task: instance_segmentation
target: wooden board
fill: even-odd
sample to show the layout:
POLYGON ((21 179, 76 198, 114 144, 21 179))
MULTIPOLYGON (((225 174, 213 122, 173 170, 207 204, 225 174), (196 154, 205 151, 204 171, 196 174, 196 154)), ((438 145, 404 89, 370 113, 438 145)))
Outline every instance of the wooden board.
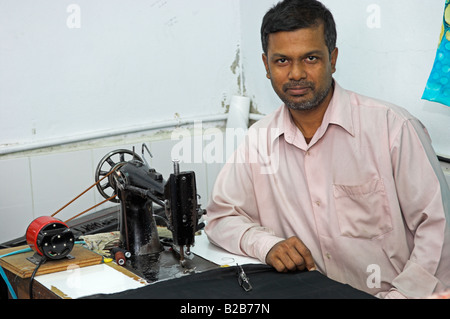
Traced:
MULTIPOLYGON (((102 256, 94 252, 79 245, 75 245, 70 254, 75 258, 71 259, 66 258, 59 260, 48 260, 43 264, 39 268, 36 275, 40 275, 45 274, 62 271, 73 268, 75 266, 82 267, 100 264, 102 261, 102 256)), ((34 250, 5 257, 0 259, 0 265, 11 272, 22 278, 30 278, 36 267, 36 265, 25 258, 34 256, 34 250)), ((0 250, 0 256, 11 252, 30 247, 27 245, 17 247, 4 249, 0 250)))

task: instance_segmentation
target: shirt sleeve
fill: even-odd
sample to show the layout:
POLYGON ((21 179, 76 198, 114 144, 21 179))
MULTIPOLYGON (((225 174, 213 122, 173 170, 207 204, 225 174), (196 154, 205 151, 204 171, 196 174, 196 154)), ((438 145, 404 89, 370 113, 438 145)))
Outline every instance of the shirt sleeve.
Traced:
POLYGON ((393 281, 393 286, 401 293, 409 297, 422 297, 430 295, 441 283, 435 275, 440 262, 444 244, 448 239, 448 226, 446 219, 448 212, 449 191, 436 155, 431 146, 431 142, 425 129, 417 119, 410 119, 404 123, 397 135, 391 147, 391 153, 393 172, 397 189, 397 194, 405 223, 413 237, 413 248, 409 259, 402 271, 393 281))
POLYGON ((212 192, 212 196, 207 208, 207 223, 205 231, 210 241, 214 244, 223 248, 232 253, 254 257, 265 263, 265 258, 268 252, 275 244, 283 239, 276 236, 273 231, 269 228, 261 226, 253 184, 252 173, 252 164, 245 160, 247 151, 244 143, 238 149, 232 158, 224 165, 217 178, 212 192))

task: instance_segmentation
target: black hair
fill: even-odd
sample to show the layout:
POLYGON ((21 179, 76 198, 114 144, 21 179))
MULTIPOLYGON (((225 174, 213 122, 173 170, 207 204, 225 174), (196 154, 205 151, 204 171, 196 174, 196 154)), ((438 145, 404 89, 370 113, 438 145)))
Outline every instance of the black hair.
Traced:
POLYGON ((270 9, 265 15, 262 22, 261 31, 261 36, 263 51, 267 55, 269 34, 281 31, 294 31, 299 29, 313 27, 324 24, 324 35, 326 44, 330 54, 335 49, 337 36, 335 21, 331 13, 323 4, 316 0, 285 0, 280 2, 270 9))

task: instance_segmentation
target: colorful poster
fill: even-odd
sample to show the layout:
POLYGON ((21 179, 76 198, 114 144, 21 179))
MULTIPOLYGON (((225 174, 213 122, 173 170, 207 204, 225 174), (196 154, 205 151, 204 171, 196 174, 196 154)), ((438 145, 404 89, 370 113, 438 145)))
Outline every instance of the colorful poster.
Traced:
POLYGON ((450 8, 449 6, 450 0, 446 0, 445 5, 442 28, 439 46, 436 53, 435 61, 424 92, 422 98, 428 100, 441 103, 450 107, 450 8))

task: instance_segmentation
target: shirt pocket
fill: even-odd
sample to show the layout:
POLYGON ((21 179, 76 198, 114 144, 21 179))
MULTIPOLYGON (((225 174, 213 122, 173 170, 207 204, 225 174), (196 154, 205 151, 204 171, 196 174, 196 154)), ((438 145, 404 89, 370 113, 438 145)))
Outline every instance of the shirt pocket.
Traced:
POLYGON ((361 185, 351 185, 353 186, 333 184, 336 212, 338 219, 341 235, 349 237, 372 239, 388 232, 392 230, 392 221, 391 217, 384 185, 382 179, 376 179, 361 185))

